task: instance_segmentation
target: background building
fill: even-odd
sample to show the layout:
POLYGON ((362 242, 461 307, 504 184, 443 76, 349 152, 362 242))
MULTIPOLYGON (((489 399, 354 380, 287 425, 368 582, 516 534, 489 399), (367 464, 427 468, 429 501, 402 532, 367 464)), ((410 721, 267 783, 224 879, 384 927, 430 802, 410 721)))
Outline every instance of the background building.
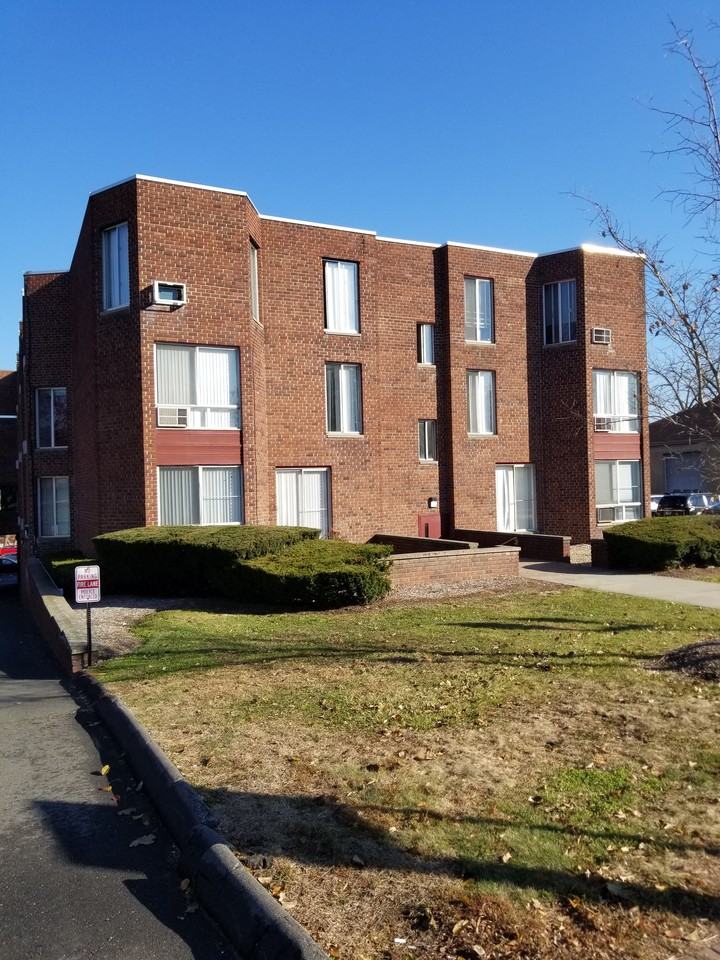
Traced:
POLYGON ((0 371, 0 545, 4 545, 15 537, 17 526, 17 473, 16 464, 18 449, 18 438, 16 410, 17 406, 17 375, 15 371, 0 371))
POLYGON ((363 541, 378 531, 427 536, 451 535, 457 529, 558 532, 586 542, 602 523, 643 516, 649 494, 643 261, 618 251, 587 246, 546 255, 463 244, 403 242, 367 231, 261 216, 245 193, 137 176, 91 195, 69 272, 26 274, 21 346, 22 394, 21 522, 24 534, 36 549, 90 548, 92 536, 109 530, 155 523, 296 523, 320 527, 323 533, 363 541))

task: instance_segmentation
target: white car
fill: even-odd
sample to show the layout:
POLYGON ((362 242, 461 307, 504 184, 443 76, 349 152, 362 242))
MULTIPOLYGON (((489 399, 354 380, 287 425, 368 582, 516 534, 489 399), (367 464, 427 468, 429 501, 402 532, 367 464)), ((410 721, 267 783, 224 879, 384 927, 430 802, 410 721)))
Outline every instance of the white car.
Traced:
POLYGON ((654 514, 656 513, 659 503, 663 495, 651 495, 651 513, 654 514))

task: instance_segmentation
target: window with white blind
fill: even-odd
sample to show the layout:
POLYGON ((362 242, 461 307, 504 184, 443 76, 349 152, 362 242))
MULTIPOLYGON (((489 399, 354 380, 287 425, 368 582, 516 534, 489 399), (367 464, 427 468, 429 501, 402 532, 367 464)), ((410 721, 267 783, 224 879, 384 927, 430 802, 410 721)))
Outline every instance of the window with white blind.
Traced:
POLYGON ((467 374, 468 420, 468 431, 470 435, 486 435, 495 433, 495 374, 491 371, 469 370, 467 374))
POLYGON ((496 514, 498 531, 532 531, 536 529, 536 510, 535 473, 533 464, 506 464, 496 466, 496 514))
POLYGON ((243 523, 243 489, 241 468, 237 466, 168 466, 158 468, 159 520, 160 525, 205 525, 238 524, 243 523))
POLYGON ((436 429, 437 420, 424 419, 418 421, 419 447, 419 459, 422 461, 437 461, 436 429))
POLYGON ((546 345, 552 344, 575 341, 577 337, 576 290, 576 281, 573 279, 546 284, 543 289, 544 335, 546 345))
POLYGON ((359 321, 358 264, 351 261, 332 260, 326 259, 324 264, 325 308, 325 328, 329 333, 356 334, 360 332, 359 321))
POLYGON ((249 249, 250 298, 251 306, 251 313, 253 320, 260 323, 259 290, 258 255, 258 247, 250 240, 249 249))
POLYGON ((595 430, 614 432, 639 432, 640 426, 638 415, 638 374, 623 371, 607 370, 593 370, 593 397, 595 430))
POLYGON ((239 355, 238 349, 193 346, 178 344, 156 344, 155 357, 157 420, 159 426, 185 426, 198 429, 231 429, 240 427, 239 355))
POLYGON ((328 537, 330 532, 330 494, 329 471, 325 468, 285 468, 276 470, 277 525, 286 526, 299 526, 319 529, 323 538, 328 537))
POLYGON ((417 325, 417 360, 419 364, 426 365, 435 365, 434 324, 421 323, 417 325))
POLYGON ((359 435, 363 431, 362 407, 361 369, 360 364, 326 363, 326 424, 328 433, 359 435))
POLYGON ((70 536, 70 520, 69 481, 68 477, 40 477, 38 481, 38 505, 39 537, 44 538, 66 538, 70 536))
POLYGON ((465 340, 473 342, 494 342, 494 334, 493 280, 487 279, 465 277, 465 340))
POLYGON ((121 223, 102 232, 103 310, 109 310, 129 306, 129 267, 128 244, 128 223, 121 223))
POLYGON ((598 524, 640 519, 643 515, 641 461, 595 461, 596 496, 596 514, 598 524))
POLYGON ((65 387, 55 387, 51 388, 39 388, 36 392, 36 444, 38 448, 66 447, 68 442, 67 419, 67 392, 65 387))

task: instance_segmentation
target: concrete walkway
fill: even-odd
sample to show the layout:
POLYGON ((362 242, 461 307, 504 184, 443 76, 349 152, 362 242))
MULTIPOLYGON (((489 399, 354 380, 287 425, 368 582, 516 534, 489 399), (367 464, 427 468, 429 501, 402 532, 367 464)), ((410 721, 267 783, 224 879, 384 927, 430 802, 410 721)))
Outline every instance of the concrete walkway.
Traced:
POLYGON ((65 683, 35 637, 33 629, 15 597, 0 597, 0 878, 0 955, 3 960, 136 960, 231 960, 236 956, 201 911, 189 910, 175 867, 174 848, 144 795, 134 789, 136 785, 94 713, 71 696, 65 683), (153 844, 132 846, 133 841, 152 834, 153 844), (104 762, 112 766, 107 778, 99 773, 104 762), (119 803, 105 790, 109 781, 119 803))
POLYGON ((536 561, 520 561, 521 575, 530 579, 546 581, 590 589, 711 608, 720 608, 720 584, 654 575, 594 568, 587 564, 572 564, 536 561))

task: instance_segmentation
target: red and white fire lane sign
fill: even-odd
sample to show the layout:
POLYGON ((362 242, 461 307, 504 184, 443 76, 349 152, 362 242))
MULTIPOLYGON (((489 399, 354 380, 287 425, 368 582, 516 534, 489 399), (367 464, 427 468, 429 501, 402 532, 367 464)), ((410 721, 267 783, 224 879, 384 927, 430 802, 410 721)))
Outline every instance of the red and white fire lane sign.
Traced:
POLYGON ((100 601, 100 569, 98 565, 84 565, 75 567, 75 597, 76 603, 92 603, 100 601))

